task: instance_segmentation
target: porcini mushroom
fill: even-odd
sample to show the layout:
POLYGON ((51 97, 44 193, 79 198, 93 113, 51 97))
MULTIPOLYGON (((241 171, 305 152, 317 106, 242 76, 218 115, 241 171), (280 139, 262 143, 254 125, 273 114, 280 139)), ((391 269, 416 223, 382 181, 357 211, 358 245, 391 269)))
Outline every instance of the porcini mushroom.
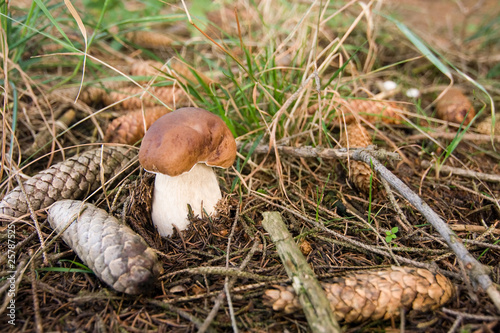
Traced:
POLYGON ((139 153, 139 161, 145 170, 156 174, 153 194, 152 219, 161 236, 171 236, 175 227, 180 230, 185 230, 189 224, 188 213, 188 204, 194 214, 201 216, 204 211, 209 215, 213 215, 215 211, 215 206, 222 197, 217 178, 212 167, 229 168, 233 163, 236 156, 236 144, 232 133, 221 118, 208 111, 199 108, 187 107, 176 110, 161 117, 149 128, 143 139, 139 153))

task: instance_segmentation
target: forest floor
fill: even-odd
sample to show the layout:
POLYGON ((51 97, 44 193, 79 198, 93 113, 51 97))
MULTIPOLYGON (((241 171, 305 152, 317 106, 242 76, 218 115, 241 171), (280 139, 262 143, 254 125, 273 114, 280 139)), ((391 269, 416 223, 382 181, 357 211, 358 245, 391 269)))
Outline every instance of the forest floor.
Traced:
MULTIPOLYGON (((163 270, 148 293, 133 296, 117 292, 100 280, 62 239, 56 237, 47 220, 47 206, 15 217, 2 216, 0 251, 1 277, 0 328, 13 332, 234 332, 310 332, 313 326, 302 310, 274 311, 266 297, 266 290, 290 285, 289 262, 284 263, 274 241, 263 225, 263 212, 278 212, 318 280, 329 283, 343 281, 341 276, 386 271, 398 266, 425 270, 450 280, 454 296, 428 311, 416 311, 414 302, 381 318, 338 320, 346 332, 496 332, 500 327, 498 288, 500 281, 500 118, 493 116, 500 105, 500 9, 497 1, 331 1, 192 1, 169 4, 154 0, 125 2, 80 0, 71 2, 43 1, 4 2, 1 6, 2 84, 3 90, 0 198, 4 198, 35 174, 91 149, 118 145, 137 152, 145 129, 159 116, 187 105, 203 108, 223 118, 236 139, 238 150, 235 163, 228 170, 216 170, 223 193, 217 216, 192 216, 189 229, 161 238, 150 218, 154 177, 133 160, 116 181, 74 198, 95 204, 133 228, 155 252, 163 270), (408 201, 401 187, 386 185, 385 176, 356 161, 356 155, 340 149, 370 146, 389 154, 379 162, 421 198, 452 233, 443 233, 416 203, 408 201), (452 243, 460 243, 478 265, 474 267, 446 241, 453 232, 452 243), (490 293, 481 288, 485 279, 492 282, 490 293)), ((374 287, 379 292, 398 288, 382 284, 374 287)), ((352 308, 335 313, 340 317, 352 308)))

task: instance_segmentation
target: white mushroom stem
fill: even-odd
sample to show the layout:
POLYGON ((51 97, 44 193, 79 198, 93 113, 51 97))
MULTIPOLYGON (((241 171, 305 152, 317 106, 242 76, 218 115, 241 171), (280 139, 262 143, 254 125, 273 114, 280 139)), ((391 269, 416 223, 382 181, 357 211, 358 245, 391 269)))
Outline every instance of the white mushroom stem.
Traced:
POLYGON ((208 215, 212 215, 215 211, 215 206, 222 197, 217 178, 212 168, 202 163, 197 163, 190 171, 174 177, 158 173, 156 175, 153 198, 152 211, 152 219, 161 236, 168 236, 172 235, 174 229, 173 224, 180 230, 185 230, 189 224, 188 215, 188 204, 190 205, 194 215, 202 216, 205 210, 208 215))

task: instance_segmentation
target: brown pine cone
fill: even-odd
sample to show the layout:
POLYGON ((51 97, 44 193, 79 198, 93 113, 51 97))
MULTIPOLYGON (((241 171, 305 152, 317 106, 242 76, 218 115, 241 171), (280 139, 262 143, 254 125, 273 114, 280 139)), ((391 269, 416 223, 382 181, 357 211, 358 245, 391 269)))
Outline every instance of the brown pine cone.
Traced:
POLYGON ((115 90, 126 86, 130 84, 129 82, 125 81, 106 81, 98 86, 91 86, 83 87, 80 92, 80 87, 74 87, 57 89, 51 92, 48 97, 49 100, 57 100, 61 98, 68 98, 72 100, 76 98, 79 91, 80 93, 78 100, 89 105, 92 104, 100 103, 105 95, 107 90, 115 90))
POLYGON ((388 101, 364 100, 355 99, 346 100, 343 104, 342 109, 346 116, 346 123, 351 123, 356 120, 353 113, 356 113, 362 117, 367 121, 371 123, 382 122, 389 124, 400 124, 403 120, 399 114, 406 110, 403 106, 397 103, 388 101))
POLYGON ((158 74, 162 74, 158 71, 163 67, 163 63, 153 60, 146 60, 142 61, 134 61, 130 67, 130 75, 135 76, 153 76, 158 74))
POLYGON ((144 122, 145 120, 147 130, 158 118, 171 111, 163 106, 158 106, 144 109, 144 115, 142 110, 132 110, 126 113, 126 114, 115 119, 111 122, 106 131, 104 141, 109 142, 128 144, 134 144, 144 137, 144 122))
MULTIPOLYGON (((370 190, 370 178, 372 175, 372 185, 375 183, 375 176, 370 167, 367 163, 351 160, 349 162, 349 168, 350 180, 355 184, 356 188, 366 194, 368 194, 370 190)), ((356 148, 361 148, 366 147, 372 144, 368 131, 361 125, 357 123, 353 123, 348 125, 343 134, 344 135, 340 143, 343 147, 356 148)), ((372 186, 372 191, 375 187, 372 186)))
POLYGON ((102 102, 106 105, 110 105, 118 103, 115 107, 119 107, 121 109, 139 109, 143 107, 152 107, 161 105, 160 101, 171 108, 177 108, 184 105, 188 100, 186 95, 183 90, 178 87, 169 86, 157 87, 151 87, 148 91, 144 93, 144 89, 136 86, 129 86, 105 93, 102 97, 102 102), (136 94, 138 96, 129 97, 136 94), (139 97, 142 95, 142 99, 139 97))
POLYGON ((75 200, 62 200, 53 204, 48 211, 48 219, 53 229, 57 232, 62 232, 62 238, 75 252, 86 265, 103 281, 118 291, 130 294, 146 293, 151 290, 152 285, 162 269, 155 253, 138 234, 107 212, 90 204, 75 200))
MULTIPOLYGON (((138 61, 133 63, 130 68, 130 74, 134 76, 153 76, 158 74, 163 75, 159 70, 165 65, 160 62, 152 60, 147 60, 145 61, 138 61)), ((174 58, 169 61, 167 65, 174 73, 177 79, 184 83, 188 83, 186 80, 193 82, 198 82, 196 77, 190 70, 189 66, 185 63, 179 60, 174 58)), ((200 72, 196 72, 207 84, 213 81, 212 80, 200 72)), ((167 69, 164 68, 163 72, 168 73, 167 69)))
POLYGON ((152 49, 164 49, 172 46, 173 41, 170 37, 165 34, 159 32, 151 31, 137 30, 139 31, 135 31, 127 33, 126 36, 132 43, 136 44, 141 47, 152 49))
MULTIPOLYGON (((374 271, 368 271, 361 273, 350 273, 342 277, 338 277, 329 282, 321 282, 333 311, 338 320, 343 320, 348 323, 379 320, 380 319, 386 320, 399 315, 401 309, 420 311, 424 312, 434 310, 448 302, 454 294, 455 289, 451 281, 439 273, 435 274, 425 269, 402 267, 393 267, 389 269, 374 271)), ((288 314, 295 312, 301 309, 300 303, 292 287, 275 286, 274 289, 265 290, 264 300, 265 304, 272 307, 276 311, 283 311, 288 314)))
MULTIPOLYGON (((137 155, 137 151, 124 147, 104 146, 83 153, 56 164, 32 177, 23 183, 23 188, 34 211, 45 208, 56 201, 64 199, 80 199, 98 189, 101 185, 101 175, 104 182, 123 174, 126 169, 130 167, 132 161, 137 155)), ((22 189, 18 186, 4 196, 0 204, 0 215, 19 217, 29 212, 27 201, 22 189)))
POLYGON ((436 105, 436 117, 449 122, 460 123, 467 125, 471 122, 475 115, 475 110, 470 101, 459 89, 454 88, 450 88, 438 101, 436 105))
MULTIPOLYGON (((482 134, 491 135, 492 133, 492 117, 488 116, 489 117, 485 119, 476 125, 476 131, 482 134)), ((500 135, 500 113, 496 113, 495 115, 495 119, 494 134, 496 135, 500 135)))

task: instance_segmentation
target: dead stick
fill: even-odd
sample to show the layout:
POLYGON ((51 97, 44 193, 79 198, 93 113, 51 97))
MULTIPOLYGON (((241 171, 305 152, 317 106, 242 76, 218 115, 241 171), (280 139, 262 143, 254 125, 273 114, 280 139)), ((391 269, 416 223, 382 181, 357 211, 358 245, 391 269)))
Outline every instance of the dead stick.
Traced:
POLYGON ((278 212, 264 212, 262 225, 276 245, 278 253, 288 275, 291 279, 293 288, 298 296, 304 312, 310 327, 313 332, 336 332, 340 333, 341 329, 333 314, 330 303, 326 297, 325 293, 306 260, 295 243, 292 237, 278 212))
MULTIPOLYGON (((436 132, 438 133, 432 133, 418 134, 407 137, 406 140, 411 141, 416 141, 430 138, 435 138, 448 139, 453 140, 457 137, 457 133, 436 132)), ((462 138, 463 140, 476 141, 482 141, 487 142, 489 141, 500 142, 500 136, 494 136, 483 134, 464 134, 462 138)))
MULTIPOLYGON (((451 224, 450 224, 449 227, 454 231, 463 232, 478 233, 482 233, 491 231, 491 233, 496 235, 500 235, 500 229, 492 228, 493 229, 482 226, 474 225, 451 224)), ((468 244, 471 241, 467 240, 468 244)))
MULTIPOLYGON (((32 286, 33 308, 35 320, 35 331, 38 333, 43 333, 43 329, 42 318, 40 312, 40 305, 38 297, 38 292, 36 275, 35 264, 35 260, 32 260, 30 264, 30 278, 32 286)), ((29 256, 32 257, 34 252, 31 248, 29 251, 29 256)))
POLYGON ((426 203, 406 185, 386 168, 367 151, 362 149, 354 152, 352 156, 353 160, 362 161, 372 166, 376 172, 390 184, 418 210, 423 214, 428 221, 436 229, 456 255, 458 259, 462 261, 466 270, 473 281, 484 289, 500 312, 500 292, 490 278, 489 273, 489 269, 476 260, 467 250, 459 238, 438 215, 434 212, 430 206, 426 203))
MULTIPOLYGON (((469 178, 474 178, 486 181, 493 182, 500 182, 500 176, 495 174, 490 174, 457 168, 443 165, 438 168, 440 173, 449 173, 469 178)), ((428 161, 424 159, 421 163, 421 166, 425 168, 430 167, 436 168, 436 166, 428 161)))
MULTIPOLYGON (((346 159, 353 156, 351 155, 360 148, 349 149, 343 148, 337 149, 318 147, 306 146, 296 147, 279 145, 274 148, 280 153, 283 153, 289 156, 308 158, 338 159, 346 159)), ((377 158, 383 160, 401 160, 401 157, 396 153, 389 152, 382 149, 374 149, 374 146, 370 146, 364 149, 369 149, 372 154, 377 158)), ((267 154, 269 150, 269 145, 258 145, 253 151, 253 153, 260 154, 267 154)), ((244 144, 240 142, 238 145, 238 149, 242 148, 244 144)), ((250 147, 245 147, 245 150, 250 150, 250 147)))
MULTIPOLYGON (((165 302, 159 300, 153 299, 146 299, 147 302, 152 305, 160 307, 166 310, 171 311, 176 313, 181 317, 188 320, 192 323, 197 327, 201 327, 203 323, 202 322, 201 320, 190 313, 174 306, 165 302)), ((213 329, 209 327, 207 330, 209 332, 217 332, 213 329)))

